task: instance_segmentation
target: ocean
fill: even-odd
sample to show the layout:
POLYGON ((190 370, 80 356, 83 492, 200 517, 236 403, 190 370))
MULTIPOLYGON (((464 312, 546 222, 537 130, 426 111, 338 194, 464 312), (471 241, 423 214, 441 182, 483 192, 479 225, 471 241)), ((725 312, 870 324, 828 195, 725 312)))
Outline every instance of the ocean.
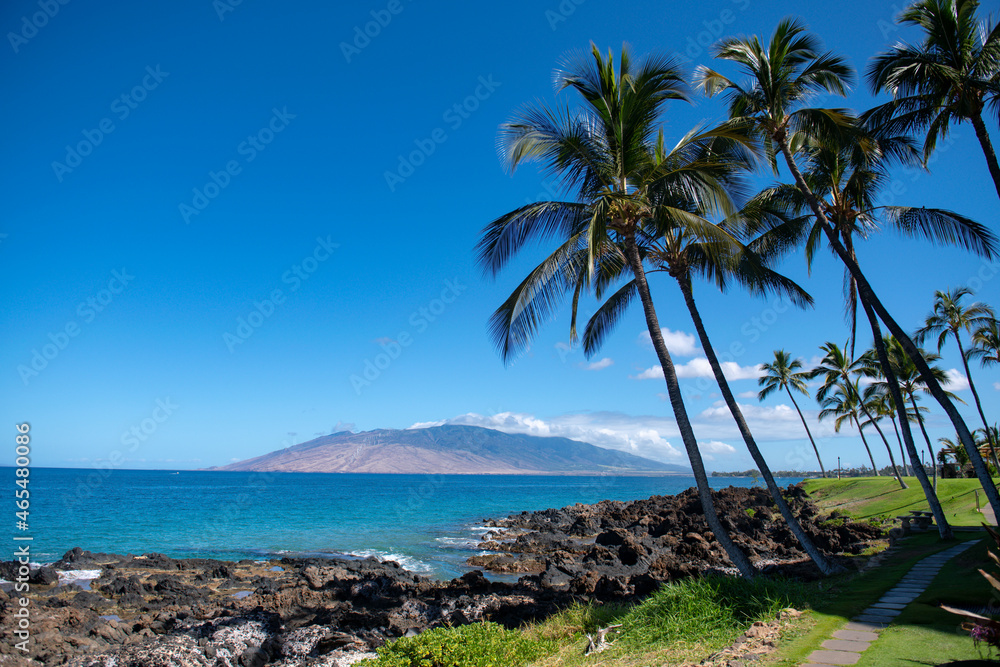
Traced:
MULTIPOLYGON (((680 492, 694 485, 693 477, 409 475, 108 470, 31 468, 29 481, 30 499, 28 531, 17 530, 11 515, 12 536, 31 536, 32 560, 44 563, 56 560, 73 547, 121 554, 159 552, 175 558, 200 557, 231 560, 307 556, 354 555, 396 560, 409 569, 445 580, 469 571, 463 561, 474 554, 486 520, 516 513, 609 499, 630 500, 680 492)), ((713 488, 751 485, 749 478, 709 478, 713 488)), ((13 499, 16 478, 13 468, 0 468, 0 479, 6 479, 13 499)), ((778 479, 782 487, 801 480, 778 479)), ((26 543, 10 541, 10 552, 26 543)))

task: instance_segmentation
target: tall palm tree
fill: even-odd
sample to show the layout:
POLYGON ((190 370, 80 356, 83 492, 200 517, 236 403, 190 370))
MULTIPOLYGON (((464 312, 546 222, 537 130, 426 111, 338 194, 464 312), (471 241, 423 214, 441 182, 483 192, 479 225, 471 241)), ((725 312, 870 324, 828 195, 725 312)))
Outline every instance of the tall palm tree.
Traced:
MULTIPOLYGON (((971 340, 972 346, 966 353, 967 359, 978 359, 982 367, 989 367, 1000 364, 1000 323, 994 319, 985 323, 974 332, 971 340)), ((1000 474, 1000 457, 998 457, 997 448, 1000 444, 1000 433, 995 425, 989 429, 990 437, 990 451, 997 473, 1000 474)))
POLYGON ((819 413, 820 422, 828 417, 835 417, 835 431, 839 433, 844 423, 852 421, 858 430, 872 466, 874 476, 879 476, 879 472, 866 438, 859 417, 860 396, 857 386, 854 382, 848 382, 836 381, 821 398, 817 397, 823 409, 819 413))
MULTIPOLYGON (((908 488, 898 468, 889 442, 872 414, 869 406, 857 389, 856 378, 864 372, 864 362, 860 360, 851 360, 835 343, 827 342, 819 348, 826 353, 819 365, 810 372, 811 378, 822 377, 823 383, 817 391, 817 400, 822 402, 831 388, 838 387, 849 393, 853 391, 856 395, 853 405, 865 418, 865 423, 873 426, 885 444, 896 478, 903 489, 908 488)), ((859 421, 859 431, 863 427, 859 421)))
MULTIPOLYGON (((829 146, 808 140, 799 153, 805 162, 804 177, 814 193, 819 195, 826 214, 855 264, 856 239, 864 239, 885 227, 906 235, 918 235, 942 244, 954 244, 979 252, 988 252, 995 238, 980 224, 947 210, 897 206, 887 207, 877 206, 880 190, 889 184, 891 164, 918 164, 917 154, 911 139, 856 129, 845 134, 839 145, 829 146)), ((887 395, 896 413, 905 414, 905 398, 898 388, 877 316, 869 304, 862 302, 873 335, 874 349, 870 351, 872 362, 880 366, 888 365, 888 372, 876 369, 886 379, 887 395)), ((780 218, 810 210, 799 189, 789 186, 779 186, 761 192, 755 199, 755 210, 773 212, 780 218)), ((937 506, 934 481, 929 479, 921 463, 909 420, 900 420, 904 448, 909 454, 912 468, 932 508, 937 506)), ((806 247, 807 264, 811 265, 824 235, 814 217, 805 216, 800 218, 808 229, 806 247)), ((847 309, 853 328, 857 301, 856 280, 849 272, 845 278, 847 309)))
POLYGON ((869 396, 867 387, 862 399, 868 404, 870 410, 875 417, 875 421, 881 421, 887 417, 893 425, 901 455, 902 473, 905 476, 910 476, 905 449, 896 420, 896 410, 890 395, 875 395, 869 396))
MULTIPOLYGON (((855 73, 844 60, 831 53, 821 53, 818 40, 805 32, 805 27, 793 19, 784 19, 779 24, 765 49, 757 37, 724 39, 714 49, 716 57, 737 63, 749 76, 749 82, 743 86, 706 67, 698 67, 695 79, 709 96, 721 93, 728 95, 730 120, 749 124, 763 141, 773 167, 777 169, 776 152, 780 151, 797 187, 816 219, 819 228, 855 280, 859 299, 873 325, 873 335, 876 341, 882 337, 876 326, 876 315, 900 342, 924 376, 929 390, 945 411, 968 451, 994 511, 1000 513, 1000 494, 989 481, 989 474, 975 447, 974 439, 960 414, 921 356, 917 347, 879 299, 856 261, 840 239, 821 202, 805 180, 793 153, 810 140, 824 143, 840 141, 852 125, 849 115, 842 110, 802 108, 810 97, 823 92, 844 95, 855 73)), ((880 364, 889 365, 884 350, 878 349, 880 364)), ((892 396, 898 407, 903 402, 897 390, 892 396)), ((921 476, 921 485, 928 491, 926 476, 921 476)), ((988 248, 987 255, 992 256, 993 248, 988 248)))
POLYGON ((925 130, 924 158, 930 157, 938 139, 947 135, 953 123, 972 122, 997 191, 1000 196, 1000 168, 982 115, 988 105, 994 113, 998 105, 1000 69, 1000 31, 991 22, 977 18, 979 0, 921 0, 912 4, 898 16, 897 23, 919 27, 923 32, 923 41, 915 45, 901 42, 874 58, 865 75, 873 93, 884 91, 892 95, 893 101, 869 113, 870 122, 882 125, 890 124, 902 131, 925 130))
MULTIPOLYGON (((693 277, 699 275, 712 281, 722 292, 735 281, 753 294, 782 293, 798 305, 812 304, 811 297, 792 281, 766 267, 767 256, 754 251, 754 247, 772 251, 775 245, 768 232, 745 246, 734 236, 728 222, 720 223, 706 239, 706 231, 714 226, 702 217, 698 224, 699 234, 692 233, 691 224, 678 224, 668 216, 656 215, 653 220, 656 236, 643 238, 641 253, 646 263, 652 265, 647 274, 659 271, 666 272, 677 282, 722 395, 774 502, 799 543, 824 574, 840 571, 840 567, 827 560, 801 526, 781 492, 765 459, 759 449, 726 378, 696 304, 693 292, 693 277)), ((584 350, 588 357, 596 353, 605 337, 618 320, 622 311, 634 297, 635 286, 633 280, 622 288, 597 310, 588 323, 583 339, 584 350)), ((685 201, 685 195, 664 178, 654 184, 650 199, 655 205, 655 212, 683 210, 700 217, 704 212, 699 201, 685 201)), ((723 158, 725 163, 737 164, 742 161, 723 158)))
MULTIPOLYGON (((542 202, 523 206, 494 220, 485 228, 478 245, 478 260, 487 272, 496 275, 528 241, 556 237, 562 244, 528 276, 494 315, 490 327, 505 362, 525 346, 533 333, 557 304, 559 295, 593 279, 605 256, 621 248, 622 260, 633 277, 653 346, 663 370, 668 396, 696 481, 705 518, 723 549, 744 577, 753 577, 756 570, 724 529, 716 511, 700 451, 682 397, 675 368, 664 341, 650 291, 638 240, 651 214, 646 186, 663 175, 654 159, 656 143, 661 143, 657 125, 668 101, 689 99, 681 68, 674 60, 654 56, 636 64, 624 47, 617 64, 610 52, 606 58, 592 45, 591 56, 568 60, 556 74, 559 89, 572 88, 583 102, 577 109, 555 109, 539 104, 524 107, 500 129, 500 142, 506 164, 511 172, 526 161, 537 160, 550 172, 559 176, 565 186, 577 191, 578 202, 542 202)), ((678 172, 671 165, 671 177, 704 202, 721 202, 714 179, 701 173, 702 164, 678 172)), ((715 137, 687 137, 687 144, 711 141, 715 137)))
MULTIPOLYGON (((904 351, 899 341, 888 335, 883 341, 888 357, 890 367, 901 391, 908 400, 910 406, 904 411, 910 420, 916 421, 923 436, 931 457, 933 481, 933 490, 937 489, 937 468, 932 466, 935 459, 935 452, 927 431, 923 413, 927 412, 927 408, 918 405, 918 394, 928 392, 923 375, 919 372, 911 357, 904 351)), ((935 378, 942 383, 946 381, 947 373, 936 364, 941 359, 940 355, 921 349, 921 356, 930 367, 935 378)), ((871 392, 885 394, 889 392, 889 383, 884 379, 880 379, 870 362, 865 373, 876 379, 870 387, 871 392)), ((950 536, 950 527, 945 520, 939 519, 934 515, 943 539, 950 536), (947 527, 947 535, 943 532, 947 527)), ((932 494, 927 496, 932 511, 936 512, 935 506, 940 506, 936 495, 932 494)), ((911 456, 915 469, 923 467, 918 458, 911 456)), ((948 391, 949 399, 962 402, 960 398, 948 391)))
MULTIPOLYGON (((963 298, 973 294, 972 290, 966 287, 959 287, 946 292, 936 291, 932 314, 927 316, 924 326, 918 330, 915 339, 919 343, 932 334, 938 334, 937 347, 939 354, 949 335, 953 337, 959 350, 977 409, 987 434, 989 436, 989 425, 969 367, 968 356, 960 336, 962 329, 971 334, 995 322, 995 313, 991 307, 980 302, 975 302, 966 306, 962 302, 963 298)), ((993 455, 993 464, 1000 471, 1000 463, 993 455)), ((997 443, 990 442, 992 452, 997 443)))
POLYGON ((762 387, 758 394, 758 400, 762 401, 773 392, 781 388, 785 390, 797 412, 814 450, 823 478, 827 476, 816 444, 801 411, 791 391, 792 388, 805 395, 810 396, 805 381, 809 376, 809 371, 798 371, 804 366, 799 359, 791 360, 789 354, 784 350, 774 350, 774 362, 762 364, 761 369, 765 374, 758 380, 758 385, 762 387))

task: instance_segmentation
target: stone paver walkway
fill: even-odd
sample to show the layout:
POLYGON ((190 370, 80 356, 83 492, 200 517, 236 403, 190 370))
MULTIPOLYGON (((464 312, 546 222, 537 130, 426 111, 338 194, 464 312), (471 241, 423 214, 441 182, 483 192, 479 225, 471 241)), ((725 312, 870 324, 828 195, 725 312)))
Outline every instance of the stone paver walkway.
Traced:
POLYGON ((821 649, 813 652, 804 665, 818 666, 827 665, 843 666, 856 664, 865 650, 878 638, 878 633, 894 620, 906 606, 924 592, 944 564, 951 558, 972 546, 977 540, 971 540, 922 559, 889 591, 877 602, 847 623, 844 628, 833 633, 833 638, 823 642, 821 649))

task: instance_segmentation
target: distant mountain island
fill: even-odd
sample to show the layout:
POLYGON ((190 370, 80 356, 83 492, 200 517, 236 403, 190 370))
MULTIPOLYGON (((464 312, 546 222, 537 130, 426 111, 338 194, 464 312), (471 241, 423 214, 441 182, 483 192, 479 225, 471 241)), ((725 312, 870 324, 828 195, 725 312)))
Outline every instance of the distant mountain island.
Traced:
POLYGON ((223 466, 214 467, 209 470, 239 471, 440 474, 548 474, 553 475, 612 474, 616 475, 645 474, 668 474, 691 475, 691 470, 683 466, 658 462, 630 454, 564 438, 511 434, 475 426, 447 425, 427 428, 402 430, 382 429, 359 433, 339 432, 253 458, 223 466))

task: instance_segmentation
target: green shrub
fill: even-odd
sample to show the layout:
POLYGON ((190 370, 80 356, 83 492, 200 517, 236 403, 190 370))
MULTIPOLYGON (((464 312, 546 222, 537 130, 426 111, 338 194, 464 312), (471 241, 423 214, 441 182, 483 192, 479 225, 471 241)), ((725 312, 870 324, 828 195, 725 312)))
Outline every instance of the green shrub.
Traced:
POLYGON ((750 581, 742 578, 709 575, 705 577, 692 577, 668 584, 631 610, 622 621, 622 643, 637 647, 669 643, 674 641, 703 642, 725 642, 737 636, 755 620, 773 620, 784 607, 800 607, 806 603, 803 585, 786 580, 758 577, 750 581))
POLYGON ((556 648, 555 642, 529 639, 519 631, 506 629, 498 624, 485 622, 450 628, 436 628, 412 637, 406 637, 387 644, 378 649, 378 657, 358 662, 359 667, 515 667, 529 663, 554 652, 556 648))

